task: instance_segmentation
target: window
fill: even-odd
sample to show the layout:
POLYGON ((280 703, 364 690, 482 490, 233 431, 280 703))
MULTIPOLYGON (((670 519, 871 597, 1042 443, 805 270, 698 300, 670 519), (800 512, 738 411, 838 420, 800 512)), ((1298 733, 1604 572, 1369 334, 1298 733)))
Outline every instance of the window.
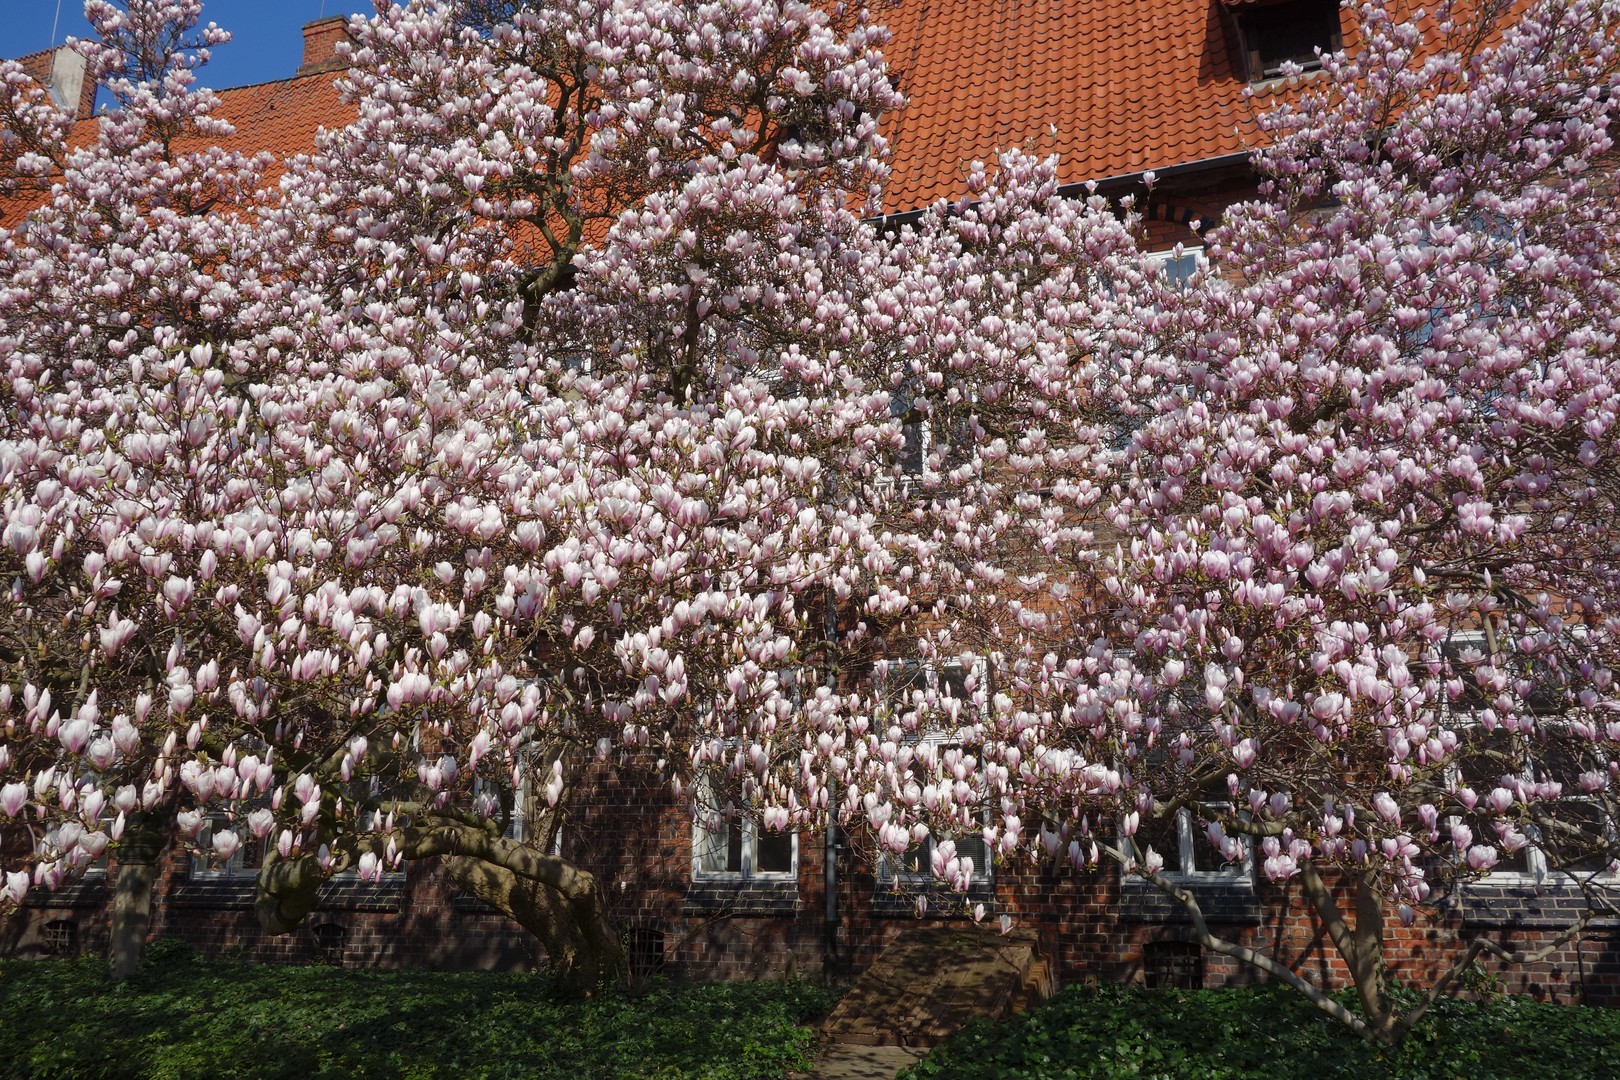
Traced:
POLYGON ((1160 270, 1174 289, 1181 292, 1185 291, 1195 273, 1204 267, 1206 261, 1201 248, 1171 250, 1149 253, 1147 258, 1151 266, 1160 270))
POLYGON ((341 965, 346 944, 347 930, 341 925, 330 922, 325 922, 311 926, 315 957, 320 963, 336 965, 341 965))
POLYGON ((1481 632, 1467 631, 1452 634, 1442 647, 1442 654, 1446 663, 1446 684, 1444 688, 1449 711, 1454 715, 1471 717, 1486 706, 1486 696, 1480 684, 1477 668, 1489 660, 1485 636, 1481 632))
POLYGON ((1453 818, 1452 824, 1467 827, 1473 844, 1495 847, 1498 857, 1490 873, 1493 878, 1541 883, 1556 874, 1588 875, 1607 871, 1616 853, 1616 826, 1588 779, 1606 775, 1602 758, 1588 743, 1554 722, 1534 735, 1473 729, 1466 752, 1457 757, 1456 776, 1459 786, 1471 789, 1477 799, 1475 810, 1453 818), (1542 788, 1558 784, 1559 797, 1538 803, 1530 819, 1514 820, 1517 804, 1509 810, 1500 830, 1488 801, 1494 789, 1542 788), (1595 791, 1590 799, 1581 796, 1589 787, 1595 791))
MULTIPOLYGON (((1209 715, 1204 699, 1204 679, 1185 677, 1165 699, 1161 733, 1155 745, 1146 752, 1148 763, 1178 791, 1189 792, 1214 820, 1227 819, 1233 808, 1225 769, 1195 768, 1196 758, 1183 748, 1196 745, 1208 729, 1209 715)), ((1252 882, 1252 850, 1247 836, 1226 834, 1241 846, 1241 858, 1229 861, 1210 839, 1208 826, 1192 806, 1183 806, 1170 816, 1163 813, 1168 807, 1161 803, 1152 817, 1143 814, 1134 837, 1126 839, 1130 854, 1139 861, 1150 846, 1163 860, 1162 874, 1175 881, 1252 882)))
POLYGON ((103 808, 95 830, 86 829, 81 821, 73 820, 61 821, 53 825, 42 834, 37 845, 32 842, 32 834, 26 827, 21 830, 20 842, 26 842, 31 850, 50 857, 66 856, 66 864, 82 878, 105 876, 108 869, 110 840, 108 834, 115 812, 110 805, 103 808))
POLYGON ((890 415, 901 422, 902 444, 895 462, 902 477, 909 479, 919 479, 923 476, 925 456, 931 441, 929 427, 918 404, 914 381, 908 377, 892 393, 890 399, 890 415))
POLYGON ((79 935, 77 922, 65 919, 57 919, 46 923, 41 934, 41 945, 44 952, 49 955, 63 957, 73 957, 79 954, 79 935))
MULTIPOLYGON (((1182 808, 1170 817, 1142 821, 1131 843, 1136 858, 1141 859, 1149 846, 1163 859, 1163 874, 1172 880, 1213 882, 1250 880, 1252 876, 1251 848, 1246 837, 1233 837, 1243 848, 1241 859, 1229 862, 1209 839, 1207 828, 1189 808, 1182 808)), ((1230 804, 1223 802, 1211 802, 1206 805, 1225 814, 1230 804)))
MULTIPOLYGON (((959 663, 948 663, 935 668, 910 660, 882 663, 875 675, 879 693, 891 710, 890 723, 898 727, 913 748, 912 774, 915 782, 922 784, 933 763, 953 752, 961 752, 957 729, 973 719, 963 711, 972 707, 973 694, 967 669, 959 663)), ((934 882, 932 862, 937 843, 949 839, 954 846, 956 858, 972 860, 971 884, 976 885, 991 881, 991 856, 981 834, 931 836, 910 846, 898 856, 885 856, 879 865, 880 878, 893 884, 934 882)), ((982 682, 984 668, 975 667, 982 682)), ((989 822, 988 808, 983 821, 989 822)))
POLYGON ((890 722, 898 724, 905 733, 917 732, 936 741, 947 733, 943 728, 969 718, 962 716, 962 710, 968 707, 972 699, 966 670, 960 663, 948 663, 934 669, 914 660, 882 661, 873 676, 879 694, 890 710, 890 722), (931 717, 925 715, 925 701, 931 688, 937 692, 937 712, 931 717))
POLYGON ((1307 71, 1321 67, 1320 54, 1332 53, 1342 47, 1339 6, 1335 0, 1282 0, 1282 2, 1257 4, 1236 16, 1240 48, 1250 83, 1281 77, 1285 64, 1294 64, 1307 71))
POLYGON ((731 805, 722 805, 711 782, 706 778, 701 780, 694 810, 694 877, 716 879, 797 881, 798 840, 796 832, 769 830, 731 805))
POLYGON ((949 837, 929 837, 908 847, 902 854, 884 859, 880 867, 880 879, 895 885, 904 884, 916 885, 933 884, 936 880, 932 864, 936 846, 947 838, 953 846, 956 858, 972 861, 971 886, 989 885, 992 880, 992 860, 982 835, 949 837))
POLYGON ((562 805, 551 806, 543 793, 545 782, 553 776, 548 760, 534 747, 521 750, 521 781, 515 789, 509 783, 483 777, 475 777, 472 787, 475 800, 487 796, 495 801, 495 816, 505 815, 504 837, 519 843, 527 843, 559 857, 562 852, 562 805), (509 800, 509 806, 500 806, 509 800))
POLYGON ((1202 990, 1204 985, 1203 950, 1196 942, 1167 940, 1145 944, 1143 951, 1144 982, 1148 988, 1202 990))
POLYGON ((1484 711, 1494 698, 1480 685, 1483 672, 1499 673, 1499 658, 1491 657, 1483 632, 1455 632, 1441 648, 1447 664, 1445 688, 1451 712, 1461 721, 1465 748, 1458 755, 1451 776, 1457 786, 1474 792, 1475 808, 1450 819, 1450 825, 1467 827, 1472 845, 1493 847, 1498 854, 1491 878, 1539 883, 1558 873, 1581 875, 1605 872, 1616 854, 1616 823, 1601 799, 1610 784, 1604 757, 1576 730, 1556 719, 1568 699, 1562 676, 1543 659, 1510 654, 1503 662, 1509 690, 1521 699, 1524 713, 1539 717, 1532 731, 1493 724, 1487 730, 1484 711), (1533 811, 1524 817, 1519 800, 1509 807, 1500 827, 1488 799, 1498 787, 1515 793, 1528 790, 1533 811))
MULTIPOLYGON (((193 857, 191 861, 190 878, 195 879, 251 879, 256 877, 264 862, 265 848, 264 841, 252 835, 243 822, 238 822, 235 831, 240 839, 240 845, 230 858, 222 861, 214 858, 193 857)), ((205 853, 213 851, 213 836, 216 830, 224 830, 230 827, 225 817, 216 815, 207 818, 196 840, 197 850, 205 853)))

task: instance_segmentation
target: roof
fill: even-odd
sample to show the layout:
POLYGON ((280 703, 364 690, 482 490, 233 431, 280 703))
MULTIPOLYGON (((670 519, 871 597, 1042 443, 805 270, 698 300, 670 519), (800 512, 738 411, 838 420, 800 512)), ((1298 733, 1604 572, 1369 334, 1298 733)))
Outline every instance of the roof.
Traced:
MULTIPOLYGON (((883 52, 909 104, 883 122, 893 152, 892 175, 884 200, 887 214, 903 213, 964 195, 968 164, 1014 147, 1061 155, 1059 182, 1070 184, 1241 156, 1253 144, 1254 120, 1271 98, 1264 88, 1250 101, 1241 59, 1230 37, 1231 18, 1223 0, 907 0, 882 12, 895 35, 883 52)), ((322 72, 220 92, 220 115, 239 129, 226 146, 248 152, 267 150, 279 159, 311 149, 317 128, 342 126, 355 112, 339 100, 334 85, 341 72, 322 72)))
POLYGON ((895 39, 883 50, 909 104, 884 125, 893 151, 893 173, 884 206, 892 214, 962 195, 967 165, 1014 147, 1061 155, 1059 182, 1070 184, 1244 152, 1263 95, 1249 103, 1239 53, 1228 45, 1227 19, 1218 0, 909 0, 886 14, 895 39))
POLYGON ((279 163, 291 156, 313 151, 316 132, 321 128, 335 129, 349 124, 356 116, 355 108, 339 99, 335 84, 344 72, 330 71, 217 92, 221 101, 214 115, 231 123, 237 132, 221 143, 223 148, 248 153, 269 151, 277 161, 266 178, 273 181, 280 171, 279 163))
MULTIPOLYGON (((272 185, 279 177, 285 160, 294 155, 313 151, 316 132, 321 128, 340 128, 355 118, 355 108, 340 101, 335 84, 342 72, 321 73, 218 91, 219 104, 213 115, 232 123, 236 133, 218 142, 222 148, 249 154, 268 151, 275 159, 265 171, 264 182, 272 185)), ((50 198, 44 187, 28 183, 0 197, 0 227, 14 227, 20 218, 50 198)), ((95 142, 99 120, 90 116, 75 123, 69 137, 70 146, 87 146, 95 142)))
POLYGON ((66 47, 52 47, 19 57, 17 61, 29 77, 42 86, 51 89, 53 98, 63 107, 71 106, 78 117, 87 117, 92 114, 97 91, 96 81, 84 77, 84 61, 66 47), (64 76, 68 86, 52 85, 64 76), (64 100, 70 96, 77 96, 77 101, 64 100))

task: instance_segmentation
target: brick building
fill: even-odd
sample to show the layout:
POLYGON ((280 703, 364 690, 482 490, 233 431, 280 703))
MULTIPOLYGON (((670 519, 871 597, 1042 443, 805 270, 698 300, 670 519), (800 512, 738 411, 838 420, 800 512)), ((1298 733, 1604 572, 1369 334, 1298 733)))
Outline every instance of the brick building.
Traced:
MULTIPOLYGON (((1074 0, 1019 5, 973 0, 966 4, 909 3, 890 12, 895 38, 885 51, 909 106, 885 124, 895 158, 884 209, 897 222, 963 192, 967 164, 1011 145, 1061 154, 1060 181, 1076 194, 1090 181, 1105 195, 1143 194, 1142 173, 1153 170, 1158 182, 1143 205, 1152 249, 1197 248, 1198 230, 1256 189, 1247 151, 1256 115, 1298 82, 1275 77, 1283 61, 1313 62, 1315 48, 1341 44, 1347 18, 1331 0, 1074 0)), ((773 838, 743 824, 703 828, 649 763, 610 759, 567 808, 559 842, 562 855, 598 876, 610 916, 625 931, 633 969, 699 976, 747 977, 862 968, 899 932, 919 922, 917 898, 935 895, 923 922, 967 917, 914 862, 875 866, 820 832, 773 838)), ((329 959, 347 964, 527 967, 544 961, 533 938, 483 904, 455 892, 433 865, 413 865, 377 885, 334 881, 303 932, 278 938, 260 935, 252 914, 252 853, 219 870, 171 856, 159 882, 152 932, 251 959, 329 959)), ((1188 985, 1251 978, 1235 961, 1202 954, 1179 908, 1151 886, 1110 869, 1089 873, 1020 859, 980 870, 965 900, 1038 933, 1061 981, 1087 977, 1188 985)), ((1160 844, 1179 853, 1175 870, 1196 889, 1214 930, 1330 982, 1343 978, 1342 966, 1297 887, 1267 884, 1248 864, 1233 869, 1209 860, 1193 830, 1180 828, 1160 844)), ((1523 872, 1498 876, 1445 900, 1446 922, 1419 925, 1391 943, 1392 972, 1420 979, 1454 954, 1460 937, 1486 931, 1528 941, 1571 920, 1579 892, 1549 876, 1523 872)), ((344 19, 334 17, 304 27, 304 59, 293 79, 222 92, 221 115, 237 126, 233 147, 286 155, 309 147, 317 127, 343 124, 351 115, 333 91, 344 19)), ((94 873, 61 893, 33 895, 23 916, 0 927, 0 949, 24 954, 99 949, 107 935, 106 873, 94 873)), ((1589 932, 1546 963, 1501 972, 1505 987, 1558 1000, 1616 1001, 1620 981, 1620 931, 1610 927, 1589 932)))

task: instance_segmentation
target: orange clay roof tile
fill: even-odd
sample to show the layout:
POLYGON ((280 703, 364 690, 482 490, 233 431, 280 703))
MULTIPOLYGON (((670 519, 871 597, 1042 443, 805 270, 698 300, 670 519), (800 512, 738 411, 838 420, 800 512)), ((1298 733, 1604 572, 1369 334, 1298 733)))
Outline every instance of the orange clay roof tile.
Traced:
POLYGON ((1229 53, 1223 15, 1210 0, 960 0, 953 4, 924 0, 903 6, 890 18, 895 37, 885 52, 910 102, 884 122, 893 150, 893 175, 884 201, 887 211, 904 211, 963 194, 967 160, 993 158, 998 151, 1020 145, 1061 155, 1059 180, 1069 184, 1243 151, 1256 111, 1243 95, 1247 86, 1229 53))
MULTIPOLYGON (((1099 179, 1243 152, 1255 141, 1254 117, 1291 90, 1263 87, 1250 101, 1240 58, 1229 40, 1229 18, 1218 0, 910 0, 884 11, 894 35, 883 51, 909 104, 882 120, 892 151, 892 176, 884 200, 886 212, 904 212, 963 195, 968 163, 1016 146, 1061 155, 1060 183, 1099 179)), ((339 101, 333 84, 341 73, 323 73, 223 91, 220 114, 239 129, 227 146, 245 151, 268 150, 279 159, 311 149, 317 128, 341 126, 354 116, 353 108, 339 101)), ((2 218, 17 207, 15 196, 0 212, 2 218)))

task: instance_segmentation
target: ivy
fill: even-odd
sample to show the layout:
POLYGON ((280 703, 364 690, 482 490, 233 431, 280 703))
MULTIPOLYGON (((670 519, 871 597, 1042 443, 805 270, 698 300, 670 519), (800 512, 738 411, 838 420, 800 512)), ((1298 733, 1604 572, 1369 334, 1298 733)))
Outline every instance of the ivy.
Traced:
POLYGON ((0 1077, 171 1080, 303 1080, 385 1078, 532 1078, 536 1080, 773 1080, 810 1064, 816 1046, 812 1025, 830 1009, 836 995, 821 985, 793 982, 682 985, 657 981, 641 994, 608 993, 586 1000, 567 994, 544 975, 482 972, 366 971, 319 967, 259 966, 200 960, 182 946, 155 943, 146 972, 122 985, 107 980, 103 961, 11 961, 0 966, 0 1077))
POLYGON ((1441 1000, 1398 1048, 1381 1048, 1358 1038, 1288 989, 1272 987, 1186 991, 1108 985, 1070 988, 1042 1006, 1003 1024, 975 1023, 901 1075, 902 1080, 967 1077, 983 1080, 1235 1080, 1242 1078, 1310 1077, 1314 1080, 1515 1080, 1543 1076, 1574 1078, 1620 1076, 1620 1011, 1543 1004, 1519 996, 1480 1001, 1441 1000))

